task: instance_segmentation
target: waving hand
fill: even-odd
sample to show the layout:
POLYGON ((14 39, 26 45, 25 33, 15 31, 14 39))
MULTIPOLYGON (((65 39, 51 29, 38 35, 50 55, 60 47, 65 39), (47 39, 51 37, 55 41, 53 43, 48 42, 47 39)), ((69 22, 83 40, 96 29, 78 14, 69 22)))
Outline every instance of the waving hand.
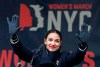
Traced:
POLYGON ((21 28, 22 27, 18 27, 18 14, 17 16, 16 14, 12 16, 12 18, 11 22, 7 16, 7 20, 9 29, 9 33, 12 37, 16 35, 17 33, 21 28))

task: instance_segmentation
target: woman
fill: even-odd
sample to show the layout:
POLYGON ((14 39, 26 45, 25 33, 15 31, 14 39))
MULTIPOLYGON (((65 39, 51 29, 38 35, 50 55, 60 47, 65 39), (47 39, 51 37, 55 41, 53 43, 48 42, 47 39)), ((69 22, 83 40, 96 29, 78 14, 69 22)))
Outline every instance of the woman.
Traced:
POLYGON ((32 51, 23 46, 23 45, 20 41, 17 34, 16 34, 19 30, 21 28, 17 27, 16 28, 17 19, 15 14, 12 18, 16 18, 15 20, 13 19, 12 19, 11 23, 7 17, 7 19, 9 28, 9 32, 11 36, 11 43, 15 53, 23 60, 31 64, 32 64, 33 67, 71 67, 75 65, 81 63, 79 62, 83 61, 85 53, 86 53, 87 47, 87 43, 83 42, 82 42, 79 44, 78 45, 76 52, 72 52, 72 53, 65 51, 61 51, 62 41, 62 36, 60 32, 56 30, 52 30, 48 31, 45 37, 44 38, 44 45, 38 49, 35 49, 32 51))

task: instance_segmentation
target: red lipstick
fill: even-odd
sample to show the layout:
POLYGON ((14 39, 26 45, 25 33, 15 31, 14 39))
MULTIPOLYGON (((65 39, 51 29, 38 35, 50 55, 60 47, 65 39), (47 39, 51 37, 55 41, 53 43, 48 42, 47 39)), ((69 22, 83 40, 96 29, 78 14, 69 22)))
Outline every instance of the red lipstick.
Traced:
POLYGON ((55 48, 55 45, 50 45, 50 48, 55 48))

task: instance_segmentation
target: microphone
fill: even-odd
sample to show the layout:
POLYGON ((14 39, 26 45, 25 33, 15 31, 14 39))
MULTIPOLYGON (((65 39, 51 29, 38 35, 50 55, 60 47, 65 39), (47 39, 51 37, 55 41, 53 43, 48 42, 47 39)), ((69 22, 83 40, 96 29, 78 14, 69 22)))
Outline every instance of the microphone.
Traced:
POLYGON ((35 58, 41 55, 42 54, 42 50, 44 46, 44 44, 41 44, 38 49, 37 49, 30 62, 31 65, 34 59, 35 58))

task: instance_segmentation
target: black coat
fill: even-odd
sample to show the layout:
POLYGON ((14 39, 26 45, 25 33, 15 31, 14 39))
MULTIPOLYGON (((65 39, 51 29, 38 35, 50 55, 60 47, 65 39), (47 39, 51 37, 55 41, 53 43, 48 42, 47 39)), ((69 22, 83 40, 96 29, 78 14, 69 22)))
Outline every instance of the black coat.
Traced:
POLYGON ((56 55, 55 60, 52 61, 47 52, 45 48, 43 48, 42 53, 38 56, 36 57, 32 60, 33 56, 36 52, 36 50, 32 51, 29 49, 23 46, 21 42, 17 42, 19 43, 12 45, 13 48, 15 53, 19 56, 18 57, 25 61, 29 63, 32 61, 32 65, 34 67, 73 67, 73 66, 78 64, 82 62, 80 61, 83 61, 85 53, 86 53, 86 50, 83 51, 79 50, 79 48, 75 51, 77 52, 70 52, 64 51, 60 52, 57 54, 56 55))

